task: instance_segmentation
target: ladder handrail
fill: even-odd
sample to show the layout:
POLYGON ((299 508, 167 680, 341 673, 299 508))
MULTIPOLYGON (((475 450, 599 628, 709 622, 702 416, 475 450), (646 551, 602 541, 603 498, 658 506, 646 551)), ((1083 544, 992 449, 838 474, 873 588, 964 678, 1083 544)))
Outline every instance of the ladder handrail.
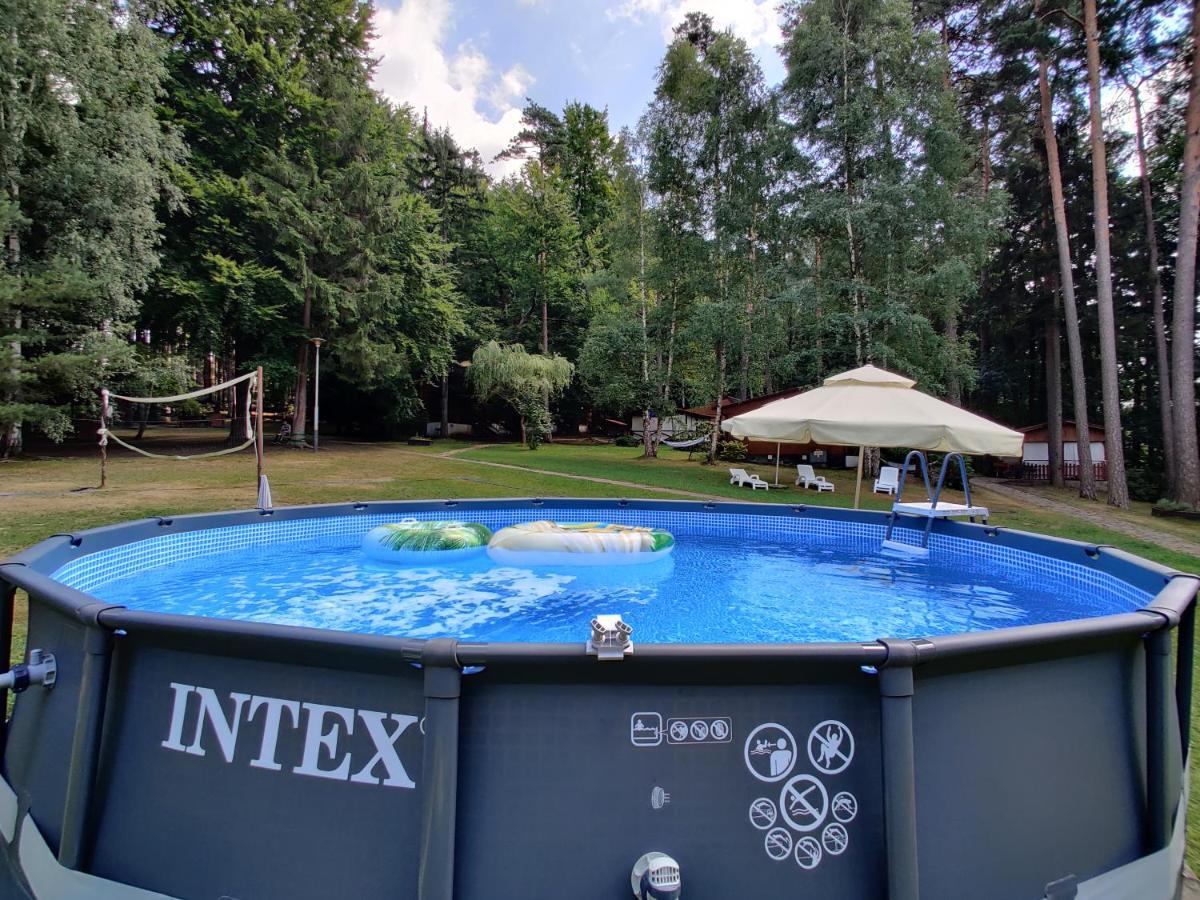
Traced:
POLYGON ((903 490, 911 459, 915 456, 919 463, 919 468, 926 488, 927 500, 931 497, 932 492, 927 460, 923 450, 910 450, 906 456, 901 470, 894 502, 898 503, 902 501, 903 490))
POLYGON ((956 451, 952 451, 944 456, 941 465, 936 491, 931 498, 931 508, 936 508, 941 493, 944 487, 946 475, 952 459, 957 458, 964 491, 965 503, 967 507, 971 506, 970 488, 963 453, 956 451))
MULTIPOLYGON (((930 514, 925 516, 925 523, 920 544, 921 551, 926 551, 934 518, 932 514, 937 508, 945 483, 946 476, 952 462, 956 457, 962 481, 967 511, 973 509, 964 455, 956 450, 946 453, 941 461, 936 489, 931 488, 927 456, 920 450, 910 450, 906 456, 899 478, 892 511, 888 517, 884 538, 885 546, 891 540, 894 528, 898 519, 898 508, 902 502, 903 489, 910 462, 915 456, 919 464, 922 477, 925 484, 930 514)), ((975 514, 968 515, 970 522, 975 523, 975 514)), ((987 519, 986 513, 982 519, 986 525, 987 519)))

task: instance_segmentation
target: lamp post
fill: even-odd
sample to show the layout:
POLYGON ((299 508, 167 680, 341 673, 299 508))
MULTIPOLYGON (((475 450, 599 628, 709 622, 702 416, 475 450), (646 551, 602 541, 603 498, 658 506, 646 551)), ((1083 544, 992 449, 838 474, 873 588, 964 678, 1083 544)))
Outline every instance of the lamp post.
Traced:
POLYGON ((314 452, 319 452, 319 389, 320 367, 320 348, 325 341, 321 338, 314 337, 309 339, 316 349, 315 356, 314 391, 313 430, 313 446, 314 452))

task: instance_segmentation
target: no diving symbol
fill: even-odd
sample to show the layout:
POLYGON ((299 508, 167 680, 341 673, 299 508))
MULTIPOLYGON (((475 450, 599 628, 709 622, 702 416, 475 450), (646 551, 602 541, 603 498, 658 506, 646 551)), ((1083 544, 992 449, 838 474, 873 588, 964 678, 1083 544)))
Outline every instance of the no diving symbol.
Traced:
POLYGON ((853 759, 854 751, 854 740, 850 729, 841 722, 834 720, 826 720, 814 727, 810 733, 807 748, 810 761, 817 770, 827 775, 837 774, 845 770, 853 759))
POLYGON ((759 830, 766 830, 776 823, 777 813, 775 805, 769 798, 758 798, 750 805, 749 816, 751 824, 759 830))
POLYGON ((815 830, 824 820, 828 812, 829 802, 825 787, 820 781, 811 775, 801 774, 790 779, 784 786, 781 792, 779 807, 785 822, 796 831, 807 832, 815 830))
MULTIPOLYGON (((772 860, 779 861, 787 859, 793 848, 793 840, 790 833, 784 828, 776 827, 767 832, 764 839, 764 847, 767 854, 772 860)), ((820 849, 818 845, 818 853, 820 849)))

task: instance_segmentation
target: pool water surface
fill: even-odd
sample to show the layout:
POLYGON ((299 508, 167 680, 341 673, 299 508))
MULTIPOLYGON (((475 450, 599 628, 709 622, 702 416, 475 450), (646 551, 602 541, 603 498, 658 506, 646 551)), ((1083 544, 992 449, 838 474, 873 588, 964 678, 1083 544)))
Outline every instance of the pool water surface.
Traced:
POLYGON ((646 565, 577 568, 500 566, 484 556, 447 565, 393 566, 368 560, 356 534, 248 547, 182 560, 112 580, 90 589, 101 600, 133 609, 411 637, 453 636, 463 640, 583 642, 590 619, 598 613, 617 613, 633 626, 635 643, 868 641, 881 637, 921 637, 1067 620, 1130 611, 1138 606, 1128 598, 981 559, 965 563, 898 559, 872 552, 795 542, 706 535, 680 535, 671 558, 646 565))

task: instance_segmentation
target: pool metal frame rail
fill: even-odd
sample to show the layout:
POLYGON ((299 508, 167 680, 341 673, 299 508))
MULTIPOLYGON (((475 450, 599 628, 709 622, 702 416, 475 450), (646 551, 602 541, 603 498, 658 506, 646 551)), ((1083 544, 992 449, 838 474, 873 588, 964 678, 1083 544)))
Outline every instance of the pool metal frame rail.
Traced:
POLYGON ((815 673, 862 671, 877 674, 886 900, 942 900, 942 894, 922 893, 914 698, 920 698, 925 668, 952 671, 1038 662, 1135 638, 1143 647, 1145 697, 1143 855, 1080 881, 1071 870, 1045 885, 1044 898, 1163 900, 1176 896, 1182 862, 1192 704, 1197 576, 1172 571, 1115 549, 985 526, 938 521, 934 532, 1081 559, 1155 592, 1152 602, 1137 611, 1095 618, 914 640, 886 638, 867 643, 643 645, 621 663, 600 663, 579 644, 490 643, 396 638, 136 611, 103 603, 48 577, 64 562, 79 555, 179 529, 191 530, 279 519, 465 508, 638 508, 831 518, 887 526, 885 514, 820 507, 722 503, 534 499, 350 504, 160 518, 52 537, 0 565, 0 652, 11 657, 16 590, 26 591, 32 608, 62 617, 79 646, 43 647, 64 659, 58 677, 75 692, 67 780, 57 821, 47 821, 24 785, 10 783, 14 766, 46 748, 14 745, 10 721, 0 721, 4 779, 0 781, 0 897, 145 899, 168 896, 88 874, 97 837, 107 733, 121 699, 110 691, 115 645, 129 641, 226 657, 391 673, 399 665, 420 667, 424 702, 421 802, 416 894, 419 900, 452 900, 465 863, 457 853, 463 672, 477 667, 514 672, 517 679, 619 684, 763 683, 767 673, 790 684, 815 673))

